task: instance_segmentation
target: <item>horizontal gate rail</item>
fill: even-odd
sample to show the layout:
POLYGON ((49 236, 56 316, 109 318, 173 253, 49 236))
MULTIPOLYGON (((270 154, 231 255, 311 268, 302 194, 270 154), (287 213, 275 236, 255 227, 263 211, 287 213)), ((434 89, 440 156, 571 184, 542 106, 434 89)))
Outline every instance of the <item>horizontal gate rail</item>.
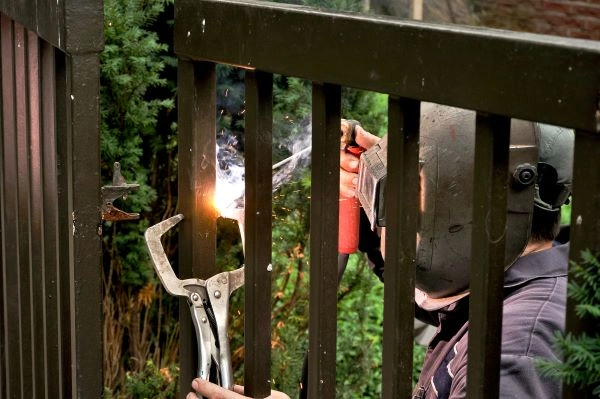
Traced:
POLYGON ((600 54, 600 42, 464 27, 444 26, 383 18, 335 14, 306 8, 270 3, 225 0, 211 1, 178 0, 176 5, 175 50, 179 56, 223 63, 324 82, 411 98, 586 130, 597 131, 597 119, 600 54), (223 44, 223 34, 228 38, 227 45, 223 44))
MULTIPOLYGON (((325 11, 304 7, 248 0, 177 0, 175 6, 175 50, 187 73, 179 78, 180 124, 180 169, 186 178, 179 180, 183 214, 205 215, 211 208, 206 195, 190 197, 201 180, 210 194, 214 188, 214 170, 200 170, 202 159, 214 159, 214 148, 199 148, 197 143, 213 143, 215 131, 214 66, 219 63, 248 69, 247 93, 253 105, 245 111, 252 130, 258 127, 257 119, 271 114, 268 90, 256 91, 257 77, 279 74, 307 79, 313 83, 313 116, 309 351, 308 398, 334 398, 336 335, 335 282, 337 212, 338 148, 334 143, 338 138, 341 86, 390 94, 388 118, 390 168, 386 191, 388 207, 386 287, 384 297, 383 398, 410 397, 413 331, 402 326, 413 326, 417 200, 419 120, 421 100, 476 110, 476 167, 481 184, 474 199, 473 252, 479 269, 486 271, 473 276, 470 322, 475 336, 469 343, 469 398, 498 398, 503 265, 498 263, 505 251, 505 181, 507 162, 507 135, 512 117, 576 129, 571 259, 578 260, 580 250, 588 248, 600 253, 600 180, 596 163, 600 156, 600 42, 468 27, 436 25, 389 18, 325 11), (487 240, 474 235, 486 231, 487 240)), ((247 292, 247 319, 252 320, 252 331, 246 330, 246 348, 253 347, 245 374, 248 395, 265 396, 269 388, 269 379, 254 370, 270 363, 269 326, 264 311, 270 307, 269 298, 247 292)), ((270 172, 251 150, 245 156, 252 171, 252 179, 246 182, 248 192, 270 179, 270 172)), ((214 221, 205 220, 206 241, 190 230, 179 235, 184 249, 193 247, 193 239, 214 248, 214 221)), ((271 249, 256 245, 248 250, 246 269, 262 269, 271 249)), ((254 149, 271 138, 270 133, 264 137, 253 130, 246 135, 246 146, 254 149)), ((186 392, 195 371, 187 364, 181 368, 181 391, 186 392)), ((570 305, 567 316, 569 331, 592 330, 575 319, 570 305)), ((265 197, 247 196, 246 209, 264 209, 265 197)), ((182 329, 182 353, 189 353, 192 332, 182 329)), ((182 254, 180 269, 185 273, 193 273, 189 255, 182 254)), ((262 277, 260 273, 246 275, 246 287, 256 287, 262 277)), ((197 271, 205 274, 214 262, 214 251, 200 261, 207 268, 197 271)), ((246 212, 247 226, 259 224, 258 212, 246 212)), ((246 234, 247 243, 266 231, 254 229, 246 234)), ((564 390, 564 398, 580 397, 576 390, 569 388, 564 390)), ((262 126, 272 126, 263 119, 262 126)))
POLYGON ((101 51, 104 45, 103 26, 103 1, 97 0, 88 0, 76 2, 70 1, 42 0, 0 0, 0 11, 12 20, 17 22, 57 49, 69 54, 80 53, 96 53, 101 51))

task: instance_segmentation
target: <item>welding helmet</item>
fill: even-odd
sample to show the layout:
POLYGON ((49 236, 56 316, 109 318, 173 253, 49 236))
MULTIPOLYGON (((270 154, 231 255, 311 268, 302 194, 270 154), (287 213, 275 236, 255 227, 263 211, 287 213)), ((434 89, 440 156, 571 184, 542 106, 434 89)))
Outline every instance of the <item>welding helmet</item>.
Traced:
POLYGON ((537 182, 535 189, 534 205, 541 210, 551 212, 556 212, 560 211, 562 205, 568 202, 571 192, 574 143, 574 134, 573 130, 540 123, 533 124, 538 138, 539 157, 537 167, 537 182))
MULTIPOLYGON (((473 209, 472 205, 474 184, 475 112, 431 103, 422 103, 419 158, 420 162, 420 207, 417 245, 415 301, 420 307, 427 310, 440 309, 468 295, 473 209)), ((554 211, 568 195, 570 183, 570 161, 562 159, 549 139, 541 141, 548 146, 540 153, 546 155, 547 183, 563 185, 564 189, 545 189, 538 186, 538 140, 545 134, 551 137, 557 136, 559 128, 513 119, 511 125, 507 203, 505 267, 509 268, 523 251, 529 239, 534 203, 554 211), (552 169, 562 171, 552 174, 552 169)), ((385 226, 384 202, 386 174, 374 159, 385 158, 386 142, 382 141, 379 145, 364 153, 361 159, 361 169, 357 191, 362 204, 372 210, 365 210, 373 225, 385 226), (361 186, 378 187, 374 196, 372 190, 365 196, 361 186)))

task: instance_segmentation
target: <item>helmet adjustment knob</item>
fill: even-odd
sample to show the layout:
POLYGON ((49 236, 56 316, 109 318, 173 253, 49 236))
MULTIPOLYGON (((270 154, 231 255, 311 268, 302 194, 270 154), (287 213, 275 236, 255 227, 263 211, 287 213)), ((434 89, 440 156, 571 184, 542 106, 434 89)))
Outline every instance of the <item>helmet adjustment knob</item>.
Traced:
POLYGON ((537 178, 537 171, 536 167, 530 164, 526 163, 524 164, 518 165, 513 173, 513 182, 518 186, 523 188, 529 186, 535 182, 537 178))

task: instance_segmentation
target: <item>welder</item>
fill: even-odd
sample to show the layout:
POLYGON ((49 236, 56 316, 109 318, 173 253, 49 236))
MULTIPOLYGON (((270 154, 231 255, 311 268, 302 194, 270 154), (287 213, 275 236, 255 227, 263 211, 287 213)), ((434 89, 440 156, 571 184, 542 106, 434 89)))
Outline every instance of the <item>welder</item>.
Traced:
MULTIPOLYGON (((556 240, 560 225, 560 209, 570 196, 573 155, 574 133, 568 129, 513 119, 511 123, 511 143, 509 153, 510 183, 507 190, 506 242, 503 317, 500 375, 500 398, 561 398, 560 382, 541 377, 534 364, 536 358, 558 359, 553 347, 554 332, 564 329, 568 256, 568 244, 561 244, 556 240)), ((417 244, 415 304, 418 317, 438 328, 430 343, 419 381, 412 398, 466 398, 469 288, 472 218, 472 197, 474 189, 475 112, 423 102, 421 109, 420 140, 420 209, 417 244)), ((357 144, 368 150, 359 157, 345 151, 341 151, 340 194, 348 198, 358 197, 370 219, 370 227, 385 235, 385 213, 386 141, 368 133, 362 126, 356 124, 355 139, 357 144), (357 186, 357 182, 366 180, 368 184, 357 186)), ((236 397, 205 381, 195 380, 192 387, 207 398, 243 398, 240 387, 236 397)), ((384 254, 382 249, 383 257, 368 256, 380 279, 385 280, 384 254)), ((287 398, 285 394, 273 392, 272 399, 287 398)))
MULTIPOLYGON (((557 359, 553 346, 554 332, 564 329, 568 256, 568 244, 561 244, 556 241, 560 226, 560 208, 569 199, 572 173, 574 137, 573 130, 512 119, 511 125, 511 143, 509 153, 509 171, 512 179, 508 186, 503 320, 500 377, 500 398, 560 398, 560 382, 540 376, 534 364, 536 358, 557 359)), ((415 298, 417 316, 437 327, 437 333, 430 343, 419 381, 412 398, 457 398, 466 396, 469 274, 471 248, 472 204, 475 142, 475 112, 433 104, 423 103, 421 114, 420 141, 420 214, 417 241, 416 282, 415 298)), ((377 182, 386 181, 377 162, 385 161, 380 147, 385 147, 385 140, 378 141, 358 125, 355 138, 359 145, 371 148, 362 157, 371 157, 368 162, 362 162, 361 181, 367 180, 366 188, 350 184, 359 176, 355 157, 342 153, 341 191, 347 195, 356 195, 373 199, 360 201, 373 205, 368 211, 373 226, 385 225, 384 195, 374 193, 377 182)), ((381 262, 372 266, 384 279, 385 270, 381 262)))

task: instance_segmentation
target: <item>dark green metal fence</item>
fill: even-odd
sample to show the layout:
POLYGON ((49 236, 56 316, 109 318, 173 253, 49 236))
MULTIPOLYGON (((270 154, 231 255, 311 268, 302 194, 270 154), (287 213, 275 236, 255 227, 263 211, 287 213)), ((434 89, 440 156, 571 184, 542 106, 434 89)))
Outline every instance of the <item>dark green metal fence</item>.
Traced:
MULTIPOLYGON (((180 277, 207 277, 214 272, 216 222, 211 216, 215 174, 213 166, 205 168, 202 159, 215 159, 215 64, 226 64, 246 68, 246 208, 246 348, 245 381, 249 394, 264 397, 269 391, 270 315, 270 279, 266 266, 270 258, 270 198, 261 191, 271 186, 270 149, 271 133, 272 76, 277 73, 313 81, 310 305, 309 342, 309 398, 335 398, 336 306, 336 274, 338 197, 328 188, 338 186, 338 152, 341 86, 389 93, 389 127, 390 175, 387 183, 388 245, 384 304, 383 398, 405 398, 410 397, 413 331, 401 326, 412 326, 416 222, 416 195, 411 189, 418 175, 418 135, 421 100, 477 110, 477 135, 489 144, 476 149, 476 169, 491 171, 502 167, 494 161, 495 148, 505 147, 511 117, 576 128, 571 256, 575 260, 584 247, 600 251, 600 173, 595 165, 600 153, 599 114, 600 66, 600 43, 596 42, 511 32, 422 23, 319 11, 312 9, 264 2, 216 0, 176 0, 175 47, 179 60, 180 196, 181 210, 191 222, 181 228, 180 277)), ((497 398, 499 367, 499 342, 503 264, 498 263, 505 246, 504 238, 473 241, 478 254, 476 268, 488 271, 472 282, 472 306, 469 349, 468 398, 497 398)), ((504 179, 482 179, 475 202, 474 231, 484 225, 489 210, 492 231, 504 231, 506 202, 492 200, 494 192, 502 191, 504 179)), ((194 374, 192 359, 181 356, 181 390, 186 391, 194 374)), ((192 328, 183 325, 189 317, 183 313, 181 354, 192 353, 192 328)), ((568 312, 568 330, 585 330, 568 312)), ((564 397, 580 397, 578 392, 565 390, 564 397)))
MULTIPOLYGON (((179 60, 179 208, 187 217, 180 231, 180 277, 206 277, 214 273, 216 225, 212 202, 215 182, 215 155, 216 63, 246 67, 246 327, 245 383, 249 393, 258 397, 268 395, 270 360, 270 276, 271 154, 272 74, 301 77, 313 82, 313 153, 312 160, 309 396, 314 399, 335 397, 336 295, 332 288, 337 280, 337 196, 328 188, 337 187, 341 86, 389 93, 389 149, 398 155, 390 157, 388 232, 388 246, 385 290, 383 398, 410 396, 413 331, 401 327, 413 324, 415 194, 406 188, 418 174, 417 147, 420 101, 429 101, 478 110, 478 134, 491 144, 477 150, 477 168, 495 168, 492 155, 499 137, 508 133, 506 120, 513 117, 576 128, 576 137, 570 255, 575 260, 584 247, 600 252, 600 167, 599 101, 600 83, 600 43, 527 34, 428 24, 328 12, 273 3, 218 0, 176 0, 175 45, 179 60)), ((1 269, 0 282, 0 397, 98 398, 102 390, 100 237, 98 233, 100 196, 98 54, 102 47, 102 1, 71 2, 0 0, 1 83, 0 200, 1 269)), ((500 287, 488 288, 501 272, 492 255, 504 252, 504 240, 473 243, 482 255, 477 267, 490 271, 473 283, 472 298, 478 305, 472 315, 470 341, 469 398, 497 397, 499 342, 500 287)), ((502 229, 504 208, 489 199, 503 182, 494 180, 481 183, 475 225, 482 226, 489 208, 495 228, 502 229)), ((196 353, 186 304, 182 307, 181 354, 196 353)), ((195 372, 192 357, 183 355, 181 359, 182 398, 195 372)), ((568 309, 568 329, 577 333, 594 327, 579 324, 568 309)), ((565 389, 564 398, 581 397, 579 392, 565 389)))
POLYGON ((1 398, 100 398, 102 391, 101 239, 98 232, 100 196, 99 127, 99 54, 103 45, 102 0, 76 2, 46 0, 28 1, 0 0, 1 85, 0 116, 2 133, 0 139, 0 389, 1 398))

